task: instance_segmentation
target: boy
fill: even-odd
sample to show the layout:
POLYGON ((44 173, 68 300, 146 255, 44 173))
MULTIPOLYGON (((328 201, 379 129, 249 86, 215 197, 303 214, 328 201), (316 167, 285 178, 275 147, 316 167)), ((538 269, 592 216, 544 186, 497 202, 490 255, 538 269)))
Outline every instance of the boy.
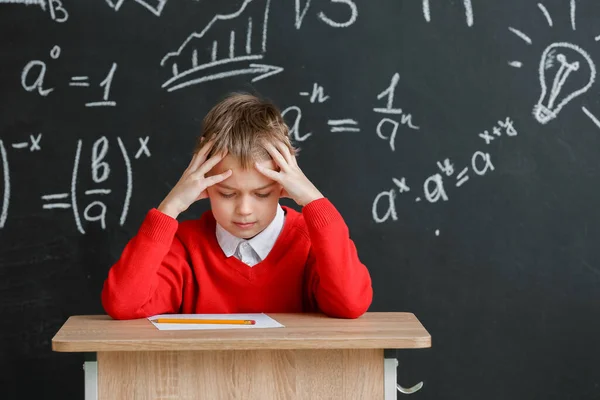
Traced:
POLYGON ((367 269, 360 261, 344 220, 331 203, 320 193, 299 168, 288 135, 288 128, 276 107, 252 95, 233 94, 218 104, 204 118, 203 130, 190 163, 180 179, 159 206, 148 212, 138 232, 127 244, 120 258, 110 270, 102 291, 102 304, 107 313, 115 319, 134 319, 169 313, 198 313, 321 312, 331 317, 356 318, 365 313, 372 301, 371 279, 367 269), (177 217, 193 203, 208 197, 212 208, 198 219, 178 223, 177 217), (279 205, 279 197, 290 197, 302 208, 302 212, 279 205))

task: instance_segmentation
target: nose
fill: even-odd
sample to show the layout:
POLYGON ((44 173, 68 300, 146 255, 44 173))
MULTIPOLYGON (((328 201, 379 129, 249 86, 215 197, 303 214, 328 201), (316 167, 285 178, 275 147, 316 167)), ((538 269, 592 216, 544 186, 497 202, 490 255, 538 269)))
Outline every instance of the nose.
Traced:
POLYGON ((248 197, 250 196, 241 196, 241 197, 236 206, 236 212, 240 215, 246 216, 252 214, 252 200, 248 197))

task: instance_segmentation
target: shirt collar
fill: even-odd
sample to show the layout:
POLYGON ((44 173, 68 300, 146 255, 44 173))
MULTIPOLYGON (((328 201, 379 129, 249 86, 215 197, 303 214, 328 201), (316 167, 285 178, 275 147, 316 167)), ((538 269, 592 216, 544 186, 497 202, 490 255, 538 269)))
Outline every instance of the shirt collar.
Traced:
POLYGON ((241 242, 247 241, 260 258, 261 260, 265 259, 273 247, 283 227, 285 218, 285 214, 281 206, 278 203, 275 217, 271 223, 262 231, 250 240, 236 237, 223 228, 217 221, 216 226, 216 238, 222 250, 227 257, 231 257, 235 252, 241 242))

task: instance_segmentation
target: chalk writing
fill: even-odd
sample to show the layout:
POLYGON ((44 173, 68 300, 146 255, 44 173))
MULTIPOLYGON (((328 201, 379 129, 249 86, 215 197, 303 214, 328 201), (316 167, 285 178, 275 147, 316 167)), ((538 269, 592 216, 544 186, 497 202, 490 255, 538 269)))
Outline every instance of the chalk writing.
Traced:
MULTIPOLYGON (((40 60, 31 60, 24 68, 21 74, 21 84, 24 89, 29 92, 37 91, 40 96, 45 97, 49 95, 56 88, 44 88, 44 82, 47 70, 46 63, 40 60)), ((117 63, 113 63, 105 78, 98 84, 103 90, 102 101, 96 101, 88 102, 84 105, 87 107, 112 106, 116 106, 116 101, 109 99, 110 92, 117 67, 117 63)), ((72 76, 68 86, 73 87, 90 87, 89 76, 78 76, 72 76)), ((51 58, 56 60, 60 57, 61 49, 59 46, 54 46, 50 53, 51 58)))
MULTIPOLYGON (((148 10, 156 16, 161 16, 163 10, 168 0, 157 0, 153 1, 141 0, 134 0, 134 1, 148 10)), ((106 0, 107 4, 116 11, 120 9, 125 0, 106 0)))
POLYGON ((165 54, 159 65, 169 68, 172 76, 162 84, 162 88, 170 92, 193 85, 240 75, 253 75, 252 82, 258 81, 279 73, 283 71, 283 67, 253 62, 263 59, 267 51, 268 19, 270 7, 270 0, 245 0, 241 7, 235 13, 224 15, 217 14, 200 32, 191 33, 176 51, 165 54), (218 23, 222 25, 226 23, 231 27, 225 51, 220 50, 224 38, 220 37, 211 38, 211 28, 218 23), (234 23, 241 19, 245 20, 245 28, 239 33, 234 23), (260 37, 257 44, 255 39, 257 30, 260 37), (210 56, 206 49, 208 44, 210 49, 210 56), (235 40, 239 36, 243 40, 235 40))
POLYGON ((402 108, 394 107, 394 98, 400 77, 399 73, 395 73, 392 77, 390 84, 386 89, 377 95, 378 100, 385 98, 385 107, 376 107, 372 110, 378 113, 394 115, 401 115, 399 122, 394 119, 387 117, 382 118, 379 122, 376 128, 376 135, 382 139, 388 140, 391 150, 395 152, 395 140, 398 128, 400 124, 405 125, 412 129, 417 130, 420 128, 412 123, 412 115, 404 112, 402 108), (391 129, 390 133, 386 135, 385 130, 385 125, 391 125, 391 129))
MULTIPOLYGON (((472 2, 471 0, 463 0, 463 5, 465 12, 466 23, 470 27, 473 25, 474 21, 472 2)), ((431 22, 431 17, 430 0, 422 0, 422 9, 424 17, 427 22, 431 22)))
POLYGON ((0 140, 0 159, 2 167, 3 175, 3 191, 2 204, 0 210, 0 229, 4 227, 7 219, 9 205, 10 199, 10 174, 8 161, 7 154, 5 147, 2 140, 0 140))
MULTIPOLYGON (((78 140, 76 148, 69 191, 45 194, 41 196, 43 210, 65 209, 71 209, 77 230, 82 234, 86 233, 84 222, 97 222, 102 230, 106 229, 106 220, 108 208, 102 197, 112 194, 112 189, 105 187, 112 173, 110 164, 107 159, 110 148, 109 139, 103 136, 93 142, 91 149, 89 170, 93 184, 100 186, 83 190, 83 198, 87 203, 81 212, 79 207, 82 199, 80 195, 79 181, 78 177, 80 173, 81 167, 83 140, 78 140)), ((118 148, 125 167, 126 181, 126 188, 120 213, 119 224, 123 225, 126 220, 133 190, 133 176, 130 156, 121 138, 116 137, 118 148)), ((148 145, 149 137, 138 138, 140 145, 135 156, 136 160, 142 156, 151 157, 148 145)))
POLYGON ((19 4, 28 6, 33 5, 39 6, 42 10, 46 11, 46 5, 48 5, 48 9, 51 19, 58 23, 62 23, 68 21, 69 15, 61 0, 0 0, 0 4, 19 4))
MULTIPOLYGON (((449 195, 446 187, 448 178, 454 179, 454 185, 457 189, 467 183, 470 178, 470 172, 477 176, 482 177, 494 171, 495 167, 490 153, 482 150, 477 150, 471 154, 469 165, 465 167, 456 167, 456 163, 448 158, 435 162, 439 171, 425 178, 422 185, 423 196, 415 197, 415 202, 419 202, 423 199, 430 203, 444 202, 449 200, 449 195)), ((396 203, 399 194, 410 192, 410 188, 406 181, 406 177, 391 179, 395 187, 378 193, 373 200, 371 211, 373 220, 377 223, 382 223, 389 220, 397 221, 396 203)), ((497 121, 495 125, 488 130, 484 130, 484 134, 479 133, 478 136, 488 145, 495 139, 502 136, 513 137, 519 135, 510 116, 497 121), (491 136, 487 131, 492 131, 491 136)), ((439 230, 436 230, 436 235, 439 235, 439 230)))
POLYGON ((317 102, 318 103, 322 103, 329 99, 330 96, 326 95, 325 96, 324 88, 318 84, 314 82, 312 92, 300 92, 299 94, 302 96, 310 96, 310 102, 313 103, 317 102))
MULTIPOLYGON (((358 9, 355 3, 350 0, 330 0, 331 3, 338 3, 348 6, 349 15, 347 21, 336 21, 330 18, 322 11, 317 14, 318 18, 323 22, 332 27, 337 28, 344 28, 350 26, 357 20, 358 14, 358 9)), ((296 29, 300 29, 307 12, 311 5, 311 0, 306 0, 303 7, 301 4, 301 0, 295 0, 295 25, 296 29)))

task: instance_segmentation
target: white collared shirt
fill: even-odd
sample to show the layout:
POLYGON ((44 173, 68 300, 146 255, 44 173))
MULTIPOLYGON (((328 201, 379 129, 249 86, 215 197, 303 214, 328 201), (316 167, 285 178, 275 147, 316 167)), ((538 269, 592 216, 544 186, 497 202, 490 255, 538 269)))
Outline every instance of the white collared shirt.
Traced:
POLYGON ((283 227, 285 219, 285 213, 278 203, 275 217, 271 223, 259 234, 248 240, 234 236, 226 230, 217 222, 216 225, 216 237, 219 245, 227 257, 234 256, 251 267, 265 259, 273 247, 283 227))

